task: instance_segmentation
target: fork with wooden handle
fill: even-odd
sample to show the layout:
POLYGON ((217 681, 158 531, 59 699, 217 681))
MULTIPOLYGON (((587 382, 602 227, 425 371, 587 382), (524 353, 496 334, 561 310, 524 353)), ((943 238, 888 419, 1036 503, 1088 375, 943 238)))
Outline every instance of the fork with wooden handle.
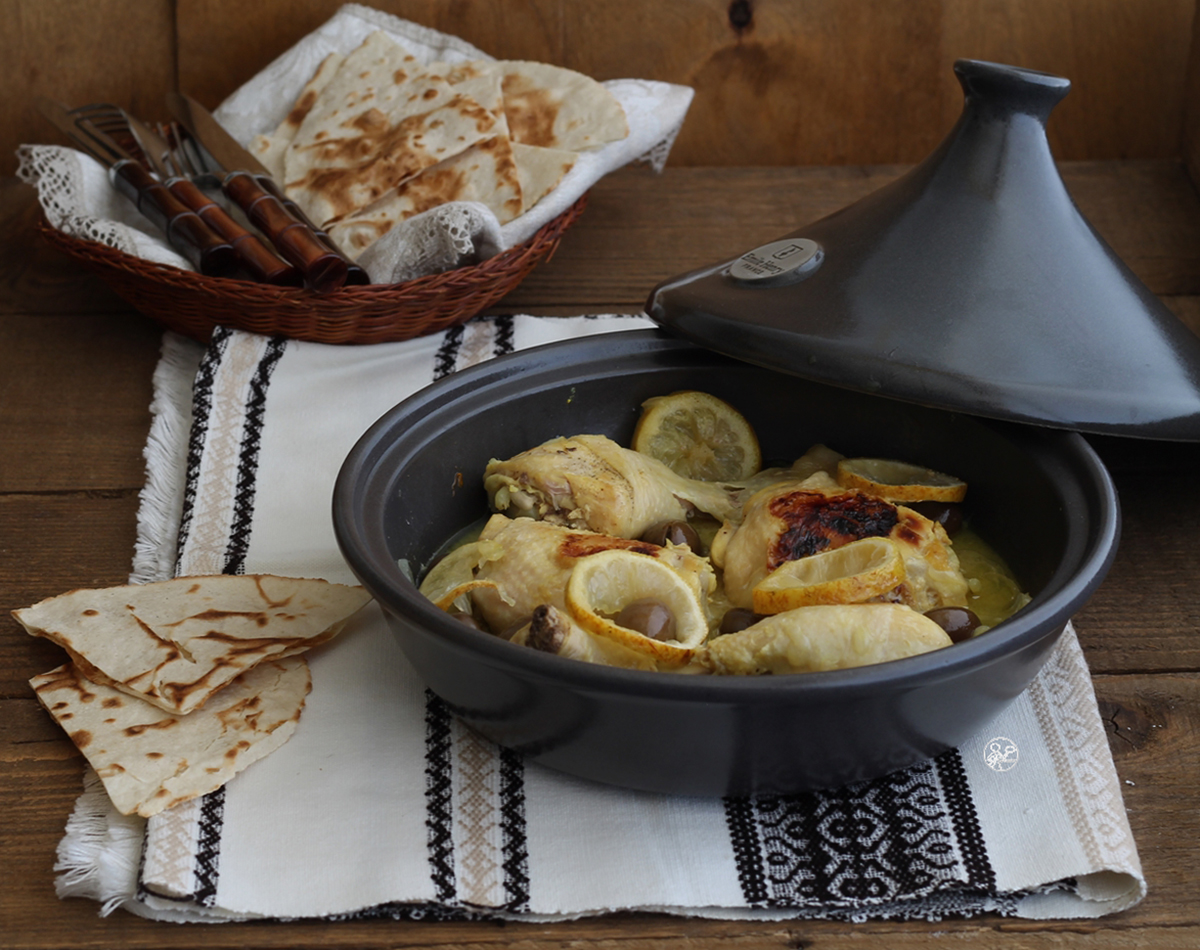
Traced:
POLYGON ((164 233, 169 243, 201 273, 210 276, 229 276, 237 271, 238 257, 232 246, 213 232, 196 213, 181 202, 120 146, 88 119, 72 115, 66 107, 48 98, 40 97, 35 101, 38 109, 66 135, 74 145, 108 168, 109 179, 115 189, 127 198, 164 233))

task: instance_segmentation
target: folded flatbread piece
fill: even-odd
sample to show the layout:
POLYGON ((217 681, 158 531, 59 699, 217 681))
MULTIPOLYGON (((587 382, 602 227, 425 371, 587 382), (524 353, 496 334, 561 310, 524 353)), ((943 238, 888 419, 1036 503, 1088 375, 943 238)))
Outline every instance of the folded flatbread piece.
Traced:
POLYGON ((569 69, 538 62, 502 61, 502 91, 510 138, 523 144, 576 151, 591 149, 626 137, 629 133, 627 118, 621 105, 608 89, 592 78, 569 69))
POLYGON ((472 60, 459 63, 433 63, 426 68, 427 72, 441 76, 459 93, 469 96, 490 111, 497 120, 496 133, 508 136, 508 131, 504 108, 502 85, 503 72, 499 61, 472 60))
POLYGON ((292 142, 303 121, 316 103, 318 95, 330 81, 346 57, 338 52, 332 52, 320 63, 315 73, 303 87, 291 110, 272 133, 256 135, 249 144, 249 150, 264 166, 281 187, 285 185, 284 170, 284 155, 287 148, 292 142))
POLYGON ((330 225, 327 232, 349 256, 356 259, 368 247, 400 222, 435 207, 454 201, 469 201, 484 204, 493 212, 501 225, 521 214, 523 202, 519 171, 514 161, 512 145, 505 136, 494 136, 443 162, 424 170, 375 203, 330 225))
POLYGON ((562 149, 534 146, 513 141, 511 145, 513 158, 517 168, 522 194, 523 212, 529 210, 558 185, 561 180, 574 166, 578 158, 577 153, 562 149))
POLYGON ((348 56, 321 91, 283 155, 286 192, 322 226, 375 202, 416 174, 496 134, 497 120, 482 104, 456 90, 445 78, 426 72, 414 57, 379 30, 348 56))
POLYGON ((303 656, 264 661, 232 682, 202 710, 186 715, 171 714, 136 697, 86 679, 71 662, 30 680, 38 698, 94 768, 119 812, 149 817, 169 807, 217 789, 244 768, 283 745, 293 733, 311 687, 311 676, 303 656))
POLYGON ((497 135, 448 160, 425 170, 379 201, 330 225, 329 234, 350 257, 358 259, 365 250, 399 223, 433 208, 452 201, 478 202, 488 207, 502 226, 528 210, 555 187, 573 166, 577 158, 576 152, 522 145, 497 135))
POLYGON ((184 714, 198 708, 245 671, 265 660, 299 653, 332 638, 371 597, 362 588, 316 580, 260 575, 215 575, 177 578, 148 584, 69 592, 12 613, 32 635, 45 637, 65 647, 80 672, 90 680, 139 697, 164 710, 184 714))

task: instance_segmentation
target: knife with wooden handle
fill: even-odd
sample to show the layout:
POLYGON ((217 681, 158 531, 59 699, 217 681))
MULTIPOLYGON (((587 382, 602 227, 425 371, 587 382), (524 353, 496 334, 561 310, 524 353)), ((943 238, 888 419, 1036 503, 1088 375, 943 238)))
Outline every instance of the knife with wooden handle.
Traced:
POLYGON ((239 264, 237 254, 232 245, 212 231, 196 213, 185 205, 108 136, 88 120, 75 118, 62 104, 40 97, 37 102, 39 111, 65 133, 74 144, 108 168, 110 180, 116 190, 132 201, 138 209, 164 233, 171 246, 181 253, 199 272, 207 276, 228 277, 237 272, 239 264))
POLYGON ((346 284, 370 283, 364 270, 345 256, 328 237, 309 221, 295 204, 286 197, 264 166, 238 143, 207 110, 186 95, 172 93, 167 95, 167 104, 175 118, 201 146, 222 171, 218 176, 223 190, 246 214, 250 221, 272 241, 282 256, 300 269, 311 287, 318 292, 331 292, 346 284))
POLYGON ((301 286, 305 279, 298 268, 280 258, 255 235, 232 218, 227 211, 209 197, 193 181, 168 164, 171 150, 167 142, 149 127, 134 117, 124 115, 128 127, 163 184, 184 204, 196 212, 212 230, 232 245, 237 252, 246 275, 256 282, 280 286, 301 286))

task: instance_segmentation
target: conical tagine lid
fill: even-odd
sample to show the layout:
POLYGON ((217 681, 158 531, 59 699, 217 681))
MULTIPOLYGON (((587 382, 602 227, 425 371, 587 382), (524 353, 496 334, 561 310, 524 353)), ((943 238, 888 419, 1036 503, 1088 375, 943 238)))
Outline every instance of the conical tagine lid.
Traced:
POLYGON ((665 282, 653 291, 646 309, 659 324, 679 335, 741 360, 831 384, 983 416, 1093 432, 1173 440, 1200 440, 1200 341, 1139 281, 1084 219, 1066 191, 1045 138, 1045 120, 1070 87, 1066 79, 1007 66, 964 60, 954 66, 965 93, 964 114, 932 156, 895 182, 834 214, 730 261, 665 282))

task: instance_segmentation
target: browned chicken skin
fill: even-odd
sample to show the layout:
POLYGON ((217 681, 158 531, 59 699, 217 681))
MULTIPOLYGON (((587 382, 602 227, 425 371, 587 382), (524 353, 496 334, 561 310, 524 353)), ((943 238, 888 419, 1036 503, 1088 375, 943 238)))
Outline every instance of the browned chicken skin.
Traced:
POLYGON ((908 508, 857 491, 840 488, 822 472, 803 480, 776 484, 759 491, 747 501, 739 524, 727 523, 712 544, 713 561, 724 570, 724 590, 731 604, 745 608, 752 606, 752 592, 755 586, 782 564, 869 537, 887 537, 897 544, 904 560, 907 578, 893 596, 920 611, 948 605, 965 605, 968 587, 943 527, 908 508))
POLYGON ((857 492, 829 496, 822 492, 798 490, 784 493, 771 499, 767 506, 770 514, 785 525, 768 549, 767 567, 772 571, 781 564, 864 538, 888 536, 899 521, 896 507, 878 498, 857 492))

